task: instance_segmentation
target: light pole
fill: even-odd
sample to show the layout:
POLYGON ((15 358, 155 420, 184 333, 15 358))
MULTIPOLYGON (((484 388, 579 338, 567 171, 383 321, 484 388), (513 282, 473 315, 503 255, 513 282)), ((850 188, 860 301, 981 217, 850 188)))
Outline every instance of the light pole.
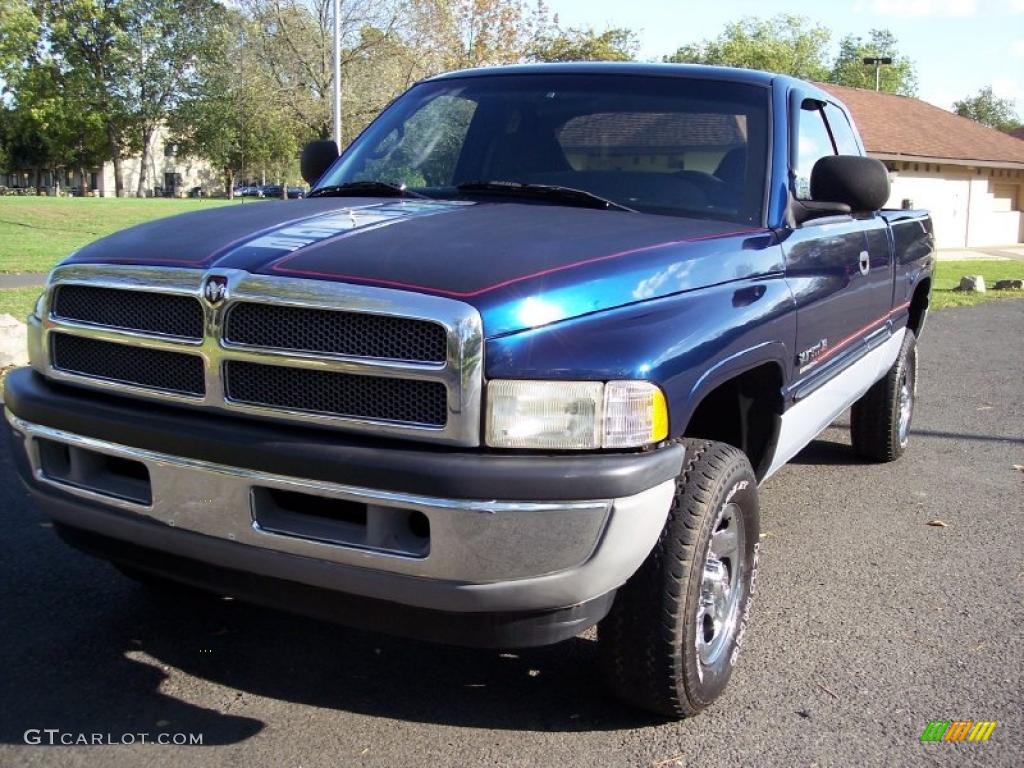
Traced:
POLYGON ((880 91, 880 69, 882 65, 891 65, 893 61, 892 57, 883 57, 875 56, 873 57, 864 57, 862 60, 864 65, 874 65, 875 69, 875 88, 876 92, 880 91))
POLYGON ((333 137, 340 153, 342 147, 341 122, 341 38, 340 15, 340 0, 333 0, 333 100, 333 137))

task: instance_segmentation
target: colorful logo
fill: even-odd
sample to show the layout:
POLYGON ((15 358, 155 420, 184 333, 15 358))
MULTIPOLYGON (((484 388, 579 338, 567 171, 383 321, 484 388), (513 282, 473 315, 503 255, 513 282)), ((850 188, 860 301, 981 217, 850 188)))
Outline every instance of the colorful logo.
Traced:
POLYGON ((982 742, 987 741, 997 724, 997 721, 930 721, 920 738, 920 742, 955 741, 961 741, 982 742))

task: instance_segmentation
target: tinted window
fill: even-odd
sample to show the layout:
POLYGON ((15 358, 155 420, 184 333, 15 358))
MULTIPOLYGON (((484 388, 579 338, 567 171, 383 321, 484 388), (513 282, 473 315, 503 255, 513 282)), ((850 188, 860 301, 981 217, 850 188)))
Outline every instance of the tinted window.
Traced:
POLYGON ((321 186, 364 180, 401 182, 418 192, 432 197, 472 197, 473 193, 455 189, 461 182, 504 181, 565 186, 585 190, 643 212, 722 219, 756 224, 761 222, 767 161, 769 91, 759 86, 678 78, 570 75, 505 75, 433 81, 415 86, 392 105, 345 152, 340 162, 321 180, 321 186))
POLYGON ((838 153, 842 155, 861 155, 861 150, 853 130, 847 117, 839 108, 832 104, 827 104, 825 108, 826 115, 838 153))
POLYGON ((437 187, 451 184, 461 148, 476 107, 476 102, 456 95, 442 94, 425 104, 372 145, 361 168, 349 180, 381 180, 405 184, 410 187, 437 187))
POLYGON ((815 162, 823 156, 835 154, 833 146, 820 109, 800 109, 799 116, 797 158, 794 170, 794 193, 797 199, 810 199, 810 176, 815 162))

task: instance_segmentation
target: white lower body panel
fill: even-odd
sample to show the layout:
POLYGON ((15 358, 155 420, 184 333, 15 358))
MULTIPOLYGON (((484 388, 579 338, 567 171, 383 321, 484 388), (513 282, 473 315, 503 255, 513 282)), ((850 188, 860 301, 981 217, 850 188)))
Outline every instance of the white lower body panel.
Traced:
POLYGON ((905 336, 905 327, 896 331, 885 343, 872 350, 785 412, 783 416, 776 451, 771 465, 762 482, 772 475, 823 431, 844 411, 863 395, 876 382, 881 379, 896 361, 905 336))

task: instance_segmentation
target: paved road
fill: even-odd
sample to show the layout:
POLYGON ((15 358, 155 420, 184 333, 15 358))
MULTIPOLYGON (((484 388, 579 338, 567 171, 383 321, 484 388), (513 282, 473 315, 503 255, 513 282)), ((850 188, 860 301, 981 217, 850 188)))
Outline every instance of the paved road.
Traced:
POLYGON ((47 273, 23 273, 7 274, 0 274, 0 290, 25 287, 38 286, 43 286, 47 277, 47 273))
POLYGON ((911 453, 894 466, 863 465, 851 456, 845 422, 840 422, 767 484, 763 491, 764 541, 755 628, 726 698, 693 721, 665 724, 625 710, 604 696, 595 675, 594 643, 588 638, 517 654, 459 650, 373 636, 226 601, 159 602, 106 566, 62 547, 14 486, 8 453, 0 453, 0 531, 0 765, 415 766, 542 766, 911 765, 916 764, 1010 766, 1024 763, 1024 553, 1024 475, 1011 466, 1024 463, 1024 301, 1002 301, 933 315, 922 348, 920 398, 911 453), (202 732, 205 746, 23 747, 27 728, 59 728, 68 733, 202 732), (917 740, 929 719, 996 719, 1000 721, 987 744, 920 744, 917 740), (935 518, 947 522, 946 528, 925 525, 935 518))

